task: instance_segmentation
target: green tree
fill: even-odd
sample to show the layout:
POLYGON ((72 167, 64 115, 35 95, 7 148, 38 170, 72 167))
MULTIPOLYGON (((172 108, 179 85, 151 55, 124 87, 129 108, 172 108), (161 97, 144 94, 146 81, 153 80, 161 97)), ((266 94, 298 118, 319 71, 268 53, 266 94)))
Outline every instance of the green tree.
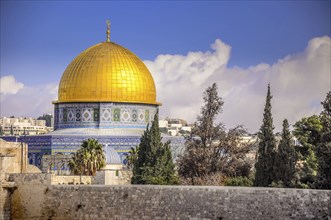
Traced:
POLYGON ((10 130, 10 135, 14 135, 13 125, 11 125, 10 130))
POLYGON ((95 176, 96 172, 103 168, 106 164, 105 156, 102 147, 102 145, 98 143, 98 141, 94 139, 89 139, 82 142, 81 148, 77 150, 73 157, 69 162, 69 167, 72 173, 76 175, 90 175, 95 176))
POLYGON ((135 148, 131 147, 130 151, 127 153, 129 153, 127 157, 127 167, 132 169, 134 165, 135 161, 137 161, 138 157, 138 147, 135 148))
POLYGON ((130 164, 133 164, 133 174, 131 182, 134 184, 146 184, 165 185, 169 185, 178 184, 178 178, 175 172, 175 166, 174 166, 170 148, 170 142, 162 143, 162 140, 159 128, 158 117, 158 113, 156 113, 150 129, 148 125, 141 138, 141 142, 135 151, 130 150, 137 155, 131 155, 129 161, 131 160, 130 164))
POLYGON ((277 179, 277 181, 282 181, 284 187, 294 187, 296 184, 296 154, 293 143, 291 134, 289 130, 289 125, 287 119, 283 120, 283 125, 282 138, 278 146, 278 150, 276 158, 275 167, 275 171, 277 179))
POLYGON ((0 126, 0 136, 3 136, 4 134, 4 132, 2 126, 0 126))
POLYGON ((323 105, 324 109, 321 114, 321 122, 323 127, 321 134, 320 142, 317 146, 316 154, 318 163, 317 176, 315 184, 315 187, 321 189, 331 189, 331 91, 329 91, 325 99, 325 101, 321 103, 323 105))
POLYGON ((254 185, 253 184, 252 180, 246 177, 238 176, 240 177, 234 177, 227 179, 226 178, 225 185, 228 186, 245 186, 249 187, 254 185))
POLYGON ((222 185, 225 179, 225 176, 248 176, 251 165, 245 160, 245 156, 249 149, 241 140, 242 137, 245 131, 241 126, 231 129, 227 133, 222 123, 215 124, 215 120, 217 116, 222 110, 223 102, 217 91, 217 86, 215 83, 210 87, 208 87, 204 94, 203 98, 205 105, 201 108, 201 112, 197 119, 190 135, 185 144, 185 151, 179 156, 178 163, 178 171, 182 179, 185 184, 200 185, 222 185))
POLYGON ((294 124, 293 134, 298 140, 300 144, 296 146, 296 150, 298 153, 298 160, 301 165, 299 172, 299 176, 301 184, 303 184, 307 187, 312 187, 313 184, 316 178, 317 170, 317 159, 315 153, 316 150, 321 138, 322 130, 323 126, 321 122, 320 116, 315 115, 305 118, 303 118, 294 124))
POLYGON ((305 118, 303 118, 294 124, 294 126, 293 135, 297 138, 301 145, 296 147, 299 152, 303 157, 304 158, 309 155, 309 150, 316 150, 316 147, 320 140, 321 136, 322 126, 323 128, 321 121, 320 116, 315 115, 305 118))
POLYGON ((258 134, 259 140, 259 144, 257 160, 255 167, 256 171, 254 185, 257 186, 267 187, 274 181, 276 180, 274 167, 276 152, 276 142, 275 137, 273 131, 274 130, 273 121, 271 110, 271 100, 272 98, 270 90, 270 84, 268 84, 268 89, 265 106, 264 110, 263 121, 262 125, 258 134))

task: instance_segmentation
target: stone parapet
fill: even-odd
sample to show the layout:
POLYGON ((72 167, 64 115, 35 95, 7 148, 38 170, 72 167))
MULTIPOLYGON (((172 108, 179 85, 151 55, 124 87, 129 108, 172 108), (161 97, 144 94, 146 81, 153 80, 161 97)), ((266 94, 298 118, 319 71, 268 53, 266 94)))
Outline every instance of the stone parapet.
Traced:
POLYGON ((62 176, 60 175, 41 173, 32 173, 22 174, 16 173, 18 174, 7 174, 7 178, 6 178, 9 183, 11 182, 14 183, 19 186, 24 185, 56 185, 60 185, 64 184, 68 185, 87 184, 91 184, 92 182, 93 176, 65 175, 62 176))
POLYGON ((53 186, 49 187, 45 195, 42 211, 41 219, 159 219, 264 219, 330 219, 330 204, 331 190, 326 190, 287 189, 265 188, 223 187, 166 186, 139 186, 135 185, 127 186, 102 186, 91 185, 87 186, 53 186))
POLYGON ((38 184, 42 184, 47 185, 51 183, 51 174, 37 173, 27 173, 23 174, 19 173, 15 173, 13 174, 7 174, 7 176, 6 178, 8 182, 14 182, 18 185, 25 185, 38 184))
MULTIPOLYGON (((5 202, 0 203, 0 217, 7 220, 10 212, 10 219, 50 219, 54 220, 73 219, 171 219, 220 219, 224 220, 231 219, 281 219, 331 219, 331 190, 295 189, 269 188, 239 187, 184 186, 125 185, 117 186, 93 185, 51 185, 37 184, 37 180, 32 180, 34 176, 32 175, 24 179, 28 184, 17 184, 17 188, 12 193, 9 189, 1 188, 0 197, 5 202)), ((45 175, 39 179, 43 183, 49 176, 45 175)), ((18 176, 12 175, 13 179, 19 180, 18 176)))

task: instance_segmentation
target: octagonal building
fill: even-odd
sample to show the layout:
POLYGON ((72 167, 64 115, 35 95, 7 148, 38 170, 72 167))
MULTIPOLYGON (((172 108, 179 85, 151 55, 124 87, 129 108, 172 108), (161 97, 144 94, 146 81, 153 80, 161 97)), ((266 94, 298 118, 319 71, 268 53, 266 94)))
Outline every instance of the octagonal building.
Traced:
MULTIPOLYGON (((120 160, 125 164, 127 155, 129 150, 139 145, 141 136, 148 125, 153 119, 160 105, 156 99, 156 87, 151 73, 142 61, 131 51, 115 43, 110 41, 109 30, 108 26, 106 41, 92 46, 80 53, 66 68, 59 83, 58 100, 54 101, 54 131, 44 135, 28 136, 21 136, 18 140, 28 144, 28 150, 29 162, 45 170, 45 164, 42 164, 42 159, 45 155, 49 162, 54 157, 53 163, 48 164, 48 170, 57 170, 66 169, 66 163, 57 163, 56 155, 62 155, 66 158, 77 150, 83 141, 89 138, 97 139, 103 146, 106 154, 116 151, 120 160)), ((174 137, 163 134, 163 141, 171 140, 173 149, 178 149, 184 142, 183 137, 174 137)), ((15 137, 3 137, 8 141, 14 141, 15 137)), ((107 162, 111 163, 111 159, 107 157, 107 162)))

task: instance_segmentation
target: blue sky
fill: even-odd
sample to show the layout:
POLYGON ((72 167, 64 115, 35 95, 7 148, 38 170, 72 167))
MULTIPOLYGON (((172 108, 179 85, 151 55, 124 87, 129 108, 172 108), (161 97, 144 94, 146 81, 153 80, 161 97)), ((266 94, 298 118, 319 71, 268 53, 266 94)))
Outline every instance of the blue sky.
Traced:
MULTIPOLYGON (((65 68, 80 52, 97 43, 105 40, 106 19, 110 19, 112 24, 111 31, 111 40, 131 50, 146 62, 159 86, 158 93, 160 98, 164 99, 166 105, 176 105, 177 101, 171 102, 169 97, 161 95, 167 92, 161 82, 158 73, 152 71, 158 63, 157 58, 164 54, 170 54, 174 60, 178 54, 189 60, 189 53, 194 52, 208 56, 215 52, 211 45, 215 43, 223 50, 229 49, 229 53, 223 54, 226 58, 224 62, 227 73, 235 71, 234 75, 239 74, 243 71, 248 73, 255 72, 265 64, 269 66, 265 71, 270 73, 265 81, 271 81, 276 74, 272 68, 281 60, 289 56, 293 58, 308 55, 309 43, 312 39, 317 38, 314 45, 328 45, 330 34, 330 1, 169 1, 156 2, 148 1, 118 1, 112 2, 98 1, 1 1, 1 77, 10 75, 26 89, 31 90, 45 86, 49 89, 53 85, 57 85, 65 68), (226 46, 216 43, 217 38, 226 46)), ((229 91, 235 91, 234 87, 222 84, 227 75, 222 78, 216 78, 222 73, 213 72, 205 82, 194 89, 201 93, 212 79, 220 81, 221 91, 226 99, 229 91)), ((315 86, 322 88, 318 95, 309 100, 309 105, 316 110, 309 109, 308 113, 320 111, 317 105, 324 98, 321 94, 328 90, 328 86, 325 82, 322 86, 317 81, 315 86)), ((316 62, 323 61, 326 67, 322 70, 312 69, 320 73, 324 81, 328 82, 329 69, 327 68, 328 62, 325 58, 329 57, 329 49, 325 55, 318 58, 316 62)), ((258 93, 264 100, 266 86, 263 83, 258 91, 255 87, 248 90, 258 93)), ((168 110, 165 105, 165 115, 176 116, 176 110, 168 110)), ((3 114, 16 111, 9 107, 1 107, 3 114)), ((5 104, 9 96, 2 93, 2 104, 5 104)), ((240 77, 237 82, 225 81, 235 86, 239 86, 240 77)), ((282 86, 283 80, 275 89, 276 95, 282 86)), ((253 81, 248 80, 241 83, 249 83, 253 81)), ((192 114, 198 113, 199 107, 192 114)), ((26 114, 33 114, 33 109, 26 114)), ((15 108, 20 106, 15 102, 15 108)), ((163 83, 168 81, 164 78, 163 83)), ((52 108, 50 103, 48 109, 52 108)))
POLYGON ((151 60, 160 54, 185 54, 190 51, 205 51, 209 49, 209 45, 217 38, 221 38, 224 42, 232 46, 230 66, 236 65, 245 67, 262 62, 274 62, 285 55, 298 52, 304 48, 308 40, 316 36, 330 35, 330 1, 265 1, 192 1, 136 2, 74 1, 68 2, 56 1, 52 2, 42 1, 1 1, 1 75, 12 74, 19 80, 30 85, 55 81, 60 79, 64 69, 77 54, 88 47, 105 39, 105 19, 110 18, 112 25, 112 40, 128 48, 134 52, 143 60, 151 60))

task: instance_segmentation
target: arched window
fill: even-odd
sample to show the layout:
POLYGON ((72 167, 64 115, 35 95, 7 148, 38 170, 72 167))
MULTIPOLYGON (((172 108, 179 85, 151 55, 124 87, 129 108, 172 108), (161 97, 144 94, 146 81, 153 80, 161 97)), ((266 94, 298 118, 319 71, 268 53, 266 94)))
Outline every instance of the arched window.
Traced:
POLYGON ((29 162, 29 164, 33 164, 33 155, 32 154, 28 154, 29 162))

